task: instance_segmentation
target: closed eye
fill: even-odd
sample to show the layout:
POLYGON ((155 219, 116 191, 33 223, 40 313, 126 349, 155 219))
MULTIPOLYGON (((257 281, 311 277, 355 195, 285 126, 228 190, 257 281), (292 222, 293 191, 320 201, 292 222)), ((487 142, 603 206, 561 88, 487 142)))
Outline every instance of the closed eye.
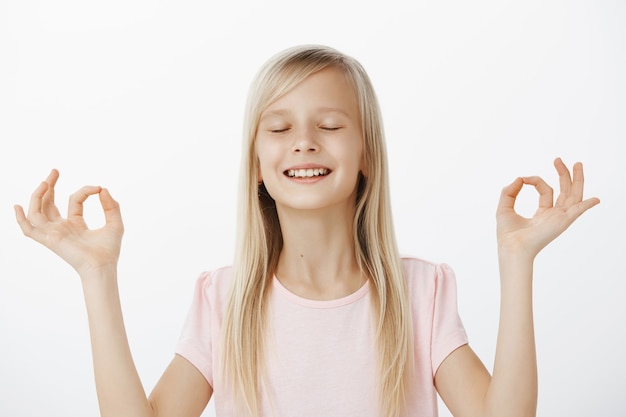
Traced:
POLYGON ((319 128, 323 129, 321 130, 332 131, 336 131, 342 128, 340 127, 333 127, 323 126, 319 128))
POLYGON ((290 129, 288 128, 282 128, 278 129, 270 129, 269 131, 272 133, 283 133, 288 131, 290 129))

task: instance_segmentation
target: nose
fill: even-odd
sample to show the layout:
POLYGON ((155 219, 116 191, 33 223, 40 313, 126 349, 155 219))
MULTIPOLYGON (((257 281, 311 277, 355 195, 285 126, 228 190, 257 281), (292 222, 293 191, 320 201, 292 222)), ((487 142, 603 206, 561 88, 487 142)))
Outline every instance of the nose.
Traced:
POLYGON ((308 129, 300 131, 295 138, 292 148, 292 152, 301 153, 313 153, 318 152, 320 148, 318 143, 315 137, 314 133, 308 129))

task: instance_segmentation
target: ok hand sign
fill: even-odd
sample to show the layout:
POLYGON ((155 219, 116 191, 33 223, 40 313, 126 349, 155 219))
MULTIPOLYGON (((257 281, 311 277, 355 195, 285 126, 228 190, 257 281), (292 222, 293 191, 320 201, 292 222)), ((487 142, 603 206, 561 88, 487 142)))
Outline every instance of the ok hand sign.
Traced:
POLYGON ((27 217, 19 204, 14 207, 17 221, 24 234, 47 247, 71 265, 81 276, 86 273, 95 269, 110 267, 116 267, 119 256, 123 231, 123 225, 119 205, 111 196, 107 190, 98 186, 83 186, 69 198, 67 218, 62 217, 54 201, 54 188, 59 176, 58 170, 52 170, 48 177, 32 193, 27 217), (98 194, 105 218, 105 225, 98 229, 92 230, 87 227, 83 215, 83 204, 89 197, 98 194))
POLYGON ((553 189, 541 178, 536 176, 517 178, 514 182, 503 189, 497 211, 497 233, 499 249, 528 256, 532 259, 549 243, 557 237, 564 231, 583 213, 600 202, 598 198, 591 198, 583 200, 584 177, 582 163, 576 163, 573 167, 573 176, 559 157, 554 163, 556 169, 559 176, 560 193, 555 203, 553 199, 553 189), (538 209, 530 219, 521 216, 515 212, 514 207, 515 201, 524 184, 533 185, 539 194, 539 200, 538 209))

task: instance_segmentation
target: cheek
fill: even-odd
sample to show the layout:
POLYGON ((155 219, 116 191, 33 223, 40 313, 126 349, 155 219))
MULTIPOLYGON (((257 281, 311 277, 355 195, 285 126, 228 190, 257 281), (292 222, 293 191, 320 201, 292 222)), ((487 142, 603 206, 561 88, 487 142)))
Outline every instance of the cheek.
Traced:
POLYGON ((257 146, 256 149, 257 163, 259 180, 269 176, 271 172, 275 170, 278 162, 277 152, 273 151, 272 147, 264 146, 257 146))
POLYGON ((257 137, 255 141, 254 151, 256 155, 259 167, 267 165, 268 156, 271 152, 268 152, 269 147, 267 143, 263 138, 257 137))
POLYGON ((353 168, 364 173, 366 166, 362 144, 362 140, 359 138, 355 138, 353 141, 353 146, 345 150, 344 155, 345 160, 349 160, 353 168))

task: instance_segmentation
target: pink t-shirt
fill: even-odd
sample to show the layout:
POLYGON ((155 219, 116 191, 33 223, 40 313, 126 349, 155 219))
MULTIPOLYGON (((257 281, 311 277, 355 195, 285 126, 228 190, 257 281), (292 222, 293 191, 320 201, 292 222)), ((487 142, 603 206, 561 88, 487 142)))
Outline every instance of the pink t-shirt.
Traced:
MULTIPOLYGON (((331 301, 319 301, 304 299, 290 292, 275 277, 269 297, 268 352, 266 356, 267 382, 261 387, 262 416, 330 417, 335 416, 378 417, 377 356, 370 287, 369 282, 351 295, 331 301)), ((455 278, 452 270, 445 264, 437 265, 414 258, 403 258, 411 306, 414 334, 415 379, 409 395, 406 416, 437 417, 437 395, 432 381, 440 364, 454 350, 467 343, 467 337, 457 311, 455 278)), ((230 268, 223 268, 210 273, 204 273, 198 279, 191 308, 176 350, 178 354, 190 361, 205 377, 213 389, 217 417, 234 416, 232 394, 218 378, 214 378, 213 370, 218 369, 220 332, 229 290, 230 268)))

